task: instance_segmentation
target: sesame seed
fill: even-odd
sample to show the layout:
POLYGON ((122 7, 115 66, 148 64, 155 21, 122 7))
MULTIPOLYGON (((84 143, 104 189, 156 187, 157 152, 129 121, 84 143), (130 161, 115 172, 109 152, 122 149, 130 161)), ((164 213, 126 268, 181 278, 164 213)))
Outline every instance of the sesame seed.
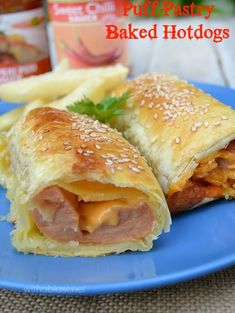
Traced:
POLYGON ((105 164, 110 165, 114 164, 113 163, 113 161, 109 159, 107 159, 105 163, 105 164))
POLYGON ((221 122, 220 121, 216 121, 215 120, 214 125, 217 126, 221 125, 221 122))
POLYGON ((48 150, 48 148, 49 147, 45 146, 43 147, 42 147, 41 151, 44 152, 48 150))
POLYGON ((86 144, 82 144, 81 147, 81 148, 86 149, 87 147, 87 145, 86 144))
POLYGON ((135 157, 133 158, 139 158, 139 155, 137 154, 132 155, 135 157))
POLYGON ((63 149, 67 151, 68 151, 72 149, 72 146, 67 146, 63 149))
POLYGON ((136 165, 138 164, 135 160, 131 160, 131 164, 132 163, 136 165))
POLYGON ((197 128, 200 128, 202 125, 202 123, 200 122, 195 122, 194 126, 197 128))
POLYGON ((154 115, 154 119, 157 120, 158 118, 158 114, 156 112, 154 115))
POLYGON ((132 167, 132 170, 137 173, 140 173, 140 170, 138 168, 134 167, 132 167))
POLYGON ((94 151, 88 150, 86 150, 86 153, 89 154, 94 154, 94 151))
POLYGON ((77 151, 80 155, 81 153, 82 155, 83 151, 82 149, 78 149, 77 151))
POLYGON ((95 147, 97 150, 101 150, 101 147, 100 146, 96 144, 95 147))
POLYGON ((193 126, 192 129, 191 127, 192 132, 196 132, 197 130, 197 128, 193 126))
POLYGON ((115 168, 119 171, 123 170, 123 167, 119 166, 115 168))
POLYGON ((178 136, 175 141, 177 145, 178 144, 182 141, 181 140, 178 136))
POLYGON ((205 121, 204 124, 204 125, 207 129, 209 126, 209 122, 205 121))
POLYGON ((228 120, 228 117, 224 115, 224 116, 221 117, 222 120, 228 120))

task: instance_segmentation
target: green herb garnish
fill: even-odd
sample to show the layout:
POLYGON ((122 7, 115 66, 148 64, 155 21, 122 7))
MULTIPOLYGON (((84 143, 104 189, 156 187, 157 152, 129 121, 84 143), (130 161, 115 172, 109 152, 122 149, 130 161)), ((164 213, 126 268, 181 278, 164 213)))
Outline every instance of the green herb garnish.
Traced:
POLYGON ((109 121, 112 117, 121 115, 123 112, 122 107, 125 103, 129 97, 129 95, 127 91, 120 96, 118 97, 108 97, 101 101, 100 103, 96 104, 91 100, 86 97, 85 97, 81 100, 76 102, 72 105, 67 107, 69 111, 81 114, 85 114, 89 116, 93 117, 101 122, 105 123, 109 121))

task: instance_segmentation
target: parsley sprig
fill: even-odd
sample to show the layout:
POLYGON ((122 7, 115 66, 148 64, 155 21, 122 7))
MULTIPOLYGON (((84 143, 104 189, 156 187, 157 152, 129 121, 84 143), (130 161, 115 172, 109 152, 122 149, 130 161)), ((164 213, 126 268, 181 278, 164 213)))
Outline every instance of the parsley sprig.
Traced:
POLYGON ((72 105, 67 107, 69 111, 81 114, 85 114, 94 118, 104 123, 108 122, 112 117, 121 115, 123 112, 122 108, 125 103, 129 97, 129 95, 127 91, 120 96, 118 97, 108 97, 101 101, 100 103, 96 104, 91 100, 86 97, 85 97, 81 100, 76 102, 72 105))

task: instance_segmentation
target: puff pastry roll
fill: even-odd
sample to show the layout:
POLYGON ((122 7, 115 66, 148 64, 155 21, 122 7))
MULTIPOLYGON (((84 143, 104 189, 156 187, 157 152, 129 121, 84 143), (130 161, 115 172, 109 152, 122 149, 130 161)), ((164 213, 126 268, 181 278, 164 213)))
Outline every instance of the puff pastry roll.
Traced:
POLYGON ((132 144, 136 145, 147 160, 164 191, 171 212, 175 213, 189 209, 211 200, 219 198, 235 198, 235 111, 198 89, 184 81, 179 80, 174 76, 162 73, 154 73, 142 76, 132 81, 125 83, 115 91, 116 95, 129 89, 130 97, 124 110, 124 114, 115 120, 114 124, 132 144))
POLYGON ((88 117, 47 107, 35 109, 29 112, 27 116, 15 124, 8 135, 8 144, 11 172, 11 176, 7 181, 8 196, 12 202, 11 211, 11 219, 15 221, 15 228, 12 235, 13 244, 17 250, 27 253, 64 256, 95 256, 113 253, 118 253, 128 250, 149 250, 152 246, 152 242, 163 230, 168 231, 170 223, 170 216, 164 196, 158 183, 144 159, 140 156, 139 152, 124 139, 121 134, 105 125, 88 117))

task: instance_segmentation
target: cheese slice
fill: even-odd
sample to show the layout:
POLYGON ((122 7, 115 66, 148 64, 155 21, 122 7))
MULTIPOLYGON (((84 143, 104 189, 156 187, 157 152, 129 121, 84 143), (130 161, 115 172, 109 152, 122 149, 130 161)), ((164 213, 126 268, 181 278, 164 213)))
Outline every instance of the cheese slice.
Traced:
POLYGON ((136 199, 132 198, 127 200, 117 200, 101 202, 93 203, 92 202, 88 203, 81 203, 79 207, 80 224, 81 230, 87 231, 91 233, 98 229, 103 224, 116 226, 119 222, 119 213, 121 209, 135 209, 139 203, 140 203, 141 199, 136 199))
POLYGON ((144 193, 133 188, 123 187, 117 187, 111 184, 104 184, 97 182, 81 181, 79 182, 69 183, 59 182, 59 186, 72 193, 77 195, 79 199, 84 201, 80 203, 79 208, 80 225, 81 229, 89 232, 93 232, 97 229, 104 224, 113 225, 117 225, 119 221, 119 213, 120 209, 129 208, 129 209, 134 208, 141 202, 149 200, 144 193))
POLYGON ((72 193, 76 194, 79 198, 85 202, 96 202, 114 200, 133 197, 139 198, 140 196, 144 197, 144 193, 133 188, 123 187, 117 187, 111 184, 103 184, 98 182, 80 181, 78 182, 70 183, 58 182, 58 186, 72 193))

